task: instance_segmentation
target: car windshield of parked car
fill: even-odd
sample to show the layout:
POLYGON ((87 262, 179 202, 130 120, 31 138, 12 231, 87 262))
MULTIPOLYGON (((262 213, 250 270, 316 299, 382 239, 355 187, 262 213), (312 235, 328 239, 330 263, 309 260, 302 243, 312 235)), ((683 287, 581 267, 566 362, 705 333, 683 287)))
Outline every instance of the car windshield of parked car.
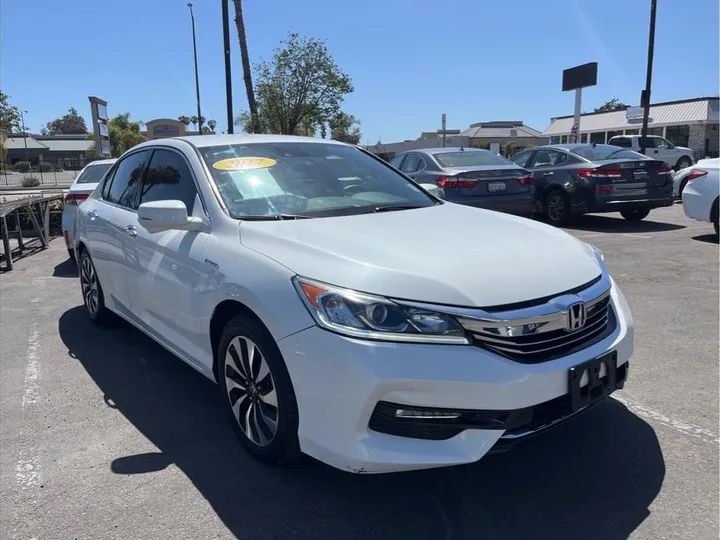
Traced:
POLYGON ((105 174, 112 164, 108 163, 109 164, 103 164, 93 165, 87 166, 77 179, 76 183, 80 184, 91 183, 99 183, 102 179, 105 174))
POLYGON ((590 161, 594 161, 612 159, 648 159, 645 155, 613 145, 600 145, 588 146, 573 148, 569 151, 574 154, 590 161))
POLYGON ((442 167, 467 167, 484 166, 507 165, 514 165, 511 162, 490 151, 459 151, 457 152, 446 152, 433 154, 434 157, 442 167))
POLYGON ((237 218, 285 216, 302 217, 320 217, 366 213, 383 209, 402 209, 433 206, 440 203, 389 166, 351 146, 323 143, 268 142, 264 143, 236 144, 199 148, 221 196, 232 216, 237 218))

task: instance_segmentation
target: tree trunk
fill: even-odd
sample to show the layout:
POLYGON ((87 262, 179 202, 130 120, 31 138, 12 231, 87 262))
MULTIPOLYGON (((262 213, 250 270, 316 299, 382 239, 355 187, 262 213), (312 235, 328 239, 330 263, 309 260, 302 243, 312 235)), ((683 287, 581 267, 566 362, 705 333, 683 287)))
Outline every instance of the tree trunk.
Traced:
POLYGON ((250 65, 246 34, 242 9, 242 0, 234 0, 235 14, 235 20, 239 41, 244 80, 251 119, 252 132, 257 133, 261 131, 259 124, 258 112, 252 82, 252 75, 250 65))

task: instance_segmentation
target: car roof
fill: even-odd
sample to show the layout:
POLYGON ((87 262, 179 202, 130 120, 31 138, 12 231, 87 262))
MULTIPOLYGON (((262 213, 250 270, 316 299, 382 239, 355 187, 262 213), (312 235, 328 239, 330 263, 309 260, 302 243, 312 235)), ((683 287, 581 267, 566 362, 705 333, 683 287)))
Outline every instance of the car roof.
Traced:
POLYGON ((267 134, 230 134, 226 135, 198 135, 157 139, 143 143, 137 147, 144 146, 168 145, 176 147, 181 147, 183 141, 199 148, 227 145, 240 144, 265 143, 308 143, 346 145, 346 143, 331 140, 299 136, 267 134))
POLYGON ((445 153, 466 152, 489 152, 489 150, 481 149, 477 148, 455 147, 446 147, 444 148, 432 148, 418 149, 408 150, 401 153, 403 154, 411 152, 416 152, 430 154, 441 154, 445 153))

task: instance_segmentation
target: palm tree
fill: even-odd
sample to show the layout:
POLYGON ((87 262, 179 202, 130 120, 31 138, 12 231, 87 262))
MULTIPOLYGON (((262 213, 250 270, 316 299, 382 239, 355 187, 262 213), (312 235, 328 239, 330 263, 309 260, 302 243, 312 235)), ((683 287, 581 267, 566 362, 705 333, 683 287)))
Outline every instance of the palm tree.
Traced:
POLYGON ((252 132, 257 133, 261 131, 253 86, 245 28, 242 9, 242 0, 234 0, 235 14, 235 20, 240 47, 244 79, 250 114, 252 132))
POLYGON ((187 128, 191 122, 190 118, 188 116, 182 115, 178 117, 178 121, 179 121, 185 125, 186 127, 187 128))
POLYGON ((196 126, 198 122, 198 117, 195 115, 194 115, 190 117, 190 123, 194 125, 193 126, 195 131, 197 130, 196 126))
POLYGON ((217 124, 217 123, 214 119, 210 119, 207 123, 208 126, 211 132, 215 133, 215 128, 217 124))

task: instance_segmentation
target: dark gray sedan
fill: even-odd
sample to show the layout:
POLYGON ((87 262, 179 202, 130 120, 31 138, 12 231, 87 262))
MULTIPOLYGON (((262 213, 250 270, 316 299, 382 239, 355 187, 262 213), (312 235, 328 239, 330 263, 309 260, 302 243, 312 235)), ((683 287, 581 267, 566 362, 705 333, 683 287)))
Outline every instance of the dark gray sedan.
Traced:
POLYGON ((644 219, 653 208, 673 205, 673 187, 671 169, 667 163, 617 146, 598 144, 566 144, 562 145, 548 145, 525 150, 510 158, 516 165, 531 170, 535 177, 539 210, 544 214, 549 222, 557 226, 567 225, 575 216, 586 213, 619 212, 626 220, 637 221, 644 219))
POLYGON ((408 151, 397 155, 389 163, 418 183, 434 183, 443 189, 445 200, 452 202, 525 216, 532 216, 534 205, 534 177, 529 171, 490 151, 479 149, 449 148, 437 148, 408 151))

